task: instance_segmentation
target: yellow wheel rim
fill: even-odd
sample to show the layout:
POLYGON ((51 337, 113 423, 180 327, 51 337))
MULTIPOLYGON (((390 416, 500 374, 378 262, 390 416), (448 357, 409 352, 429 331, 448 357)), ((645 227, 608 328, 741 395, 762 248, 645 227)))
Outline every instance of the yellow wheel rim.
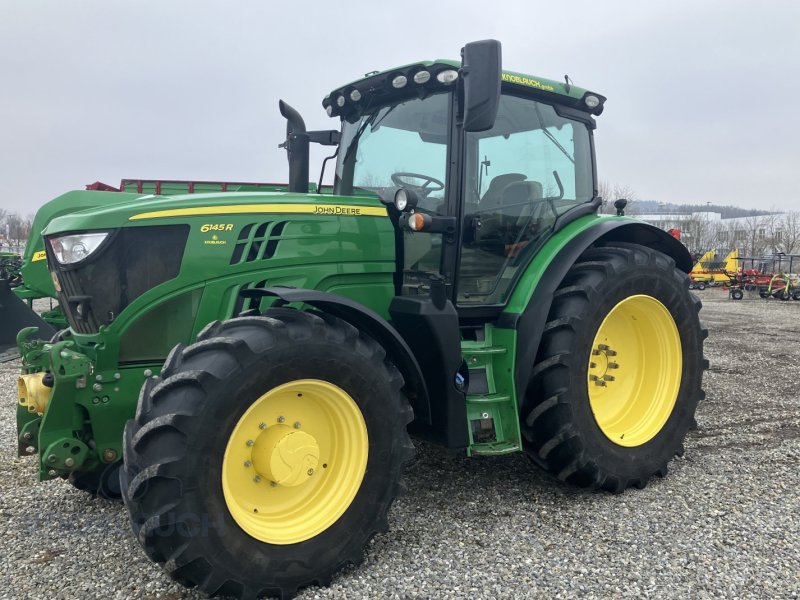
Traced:
POLYGON ((293 381, 274 388, 257 399, 238 421, 228 441, 222 465, 222 484, 225 501, 232 517, 247 534, 265 543, 292 544, 308 540, 330 527, 349 507, 359 489, 366 470, 369 443, 365 421, 358 406, 349 394, 330 382, 306 379, 293 381))
POLYGON ((591 408, 598 426, 607 438, 621 446, 632 447, 644 444, 657 435, 667 421, 675 405, 680 387, 682 368, 682 353, 679 333, 671 313, 660 301, 648 295, 633 295, 619 302, 607 315, 600 326, 594 340, 589 358, 588 375, 588 393, 591 408))

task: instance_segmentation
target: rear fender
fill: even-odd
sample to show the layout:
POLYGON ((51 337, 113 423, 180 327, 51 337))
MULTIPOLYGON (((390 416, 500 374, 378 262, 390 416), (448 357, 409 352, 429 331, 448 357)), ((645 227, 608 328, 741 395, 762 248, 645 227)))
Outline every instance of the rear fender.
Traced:
POLYGON ((497 327, 517 330, 515 380, 517 398, 523 398, 527 388, 543 331, 552 302, 554 293, 569 270, 585 250, 594 245, 606 242, 625 242, 638 244, 660 251, 674 259, 677 268, 686 273, 692 270, 691 255, 683 244, 664 231, 649 224, 628 219, 606 218, 583 230, 570 239, 546 267, 522 313, 502 313, 497 322, 497 327))

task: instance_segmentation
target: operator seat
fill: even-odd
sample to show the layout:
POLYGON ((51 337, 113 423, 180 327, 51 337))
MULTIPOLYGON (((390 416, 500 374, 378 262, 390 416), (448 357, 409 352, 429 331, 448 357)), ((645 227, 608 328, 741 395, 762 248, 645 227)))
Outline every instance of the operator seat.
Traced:
POLYGON ((490 182, 486 191, 479 201, 478 210, 483 211, 490 210, 496 208, 502 204, 502 193, 506 186, 512 183, 524 181, 528 177, 520 173, 504 173, 494 177, 490 182))

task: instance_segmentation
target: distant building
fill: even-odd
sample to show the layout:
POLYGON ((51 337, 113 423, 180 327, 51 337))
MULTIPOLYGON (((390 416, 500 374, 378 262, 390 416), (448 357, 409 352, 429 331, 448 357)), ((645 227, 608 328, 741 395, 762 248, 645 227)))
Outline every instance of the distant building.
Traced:
MULTIPOLYGON (((693 253, 702 253, 713 248, 721 252, 738 247, 742 253, 750 255, 761 255, 767 253, 776 253, 785 251, 785 230, 789 213, 781 213, 766 215, 723 219, 720 212, 693 212, 684 214, 670 213, 636 214, 636 218, 643 220, 667 231, 677 229, 681 232, 681 240, 693 253)), ((800 248, 791 247, 787 250, 798 252, 800 248)))

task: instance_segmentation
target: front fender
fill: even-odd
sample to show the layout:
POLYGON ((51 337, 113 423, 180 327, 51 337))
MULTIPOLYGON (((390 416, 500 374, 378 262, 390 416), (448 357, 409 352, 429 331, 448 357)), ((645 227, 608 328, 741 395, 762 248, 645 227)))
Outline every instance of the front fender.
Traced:
POLYGON ((402 337, 385 319, 369 308, 351 299, 327 292, 306 289, 275 286, 267 288, 253 288, 240 291, 243 297, 260 297, 269 296, 276 297, 285 303, 300 303, 307 304, 348 322, 374 339, 383 346, 388 356, 404 377, 406 388, 409 392, 409 402, 414 410, 415 420, 431 424, 430 399, 422 371, 411 349, 402 337))

